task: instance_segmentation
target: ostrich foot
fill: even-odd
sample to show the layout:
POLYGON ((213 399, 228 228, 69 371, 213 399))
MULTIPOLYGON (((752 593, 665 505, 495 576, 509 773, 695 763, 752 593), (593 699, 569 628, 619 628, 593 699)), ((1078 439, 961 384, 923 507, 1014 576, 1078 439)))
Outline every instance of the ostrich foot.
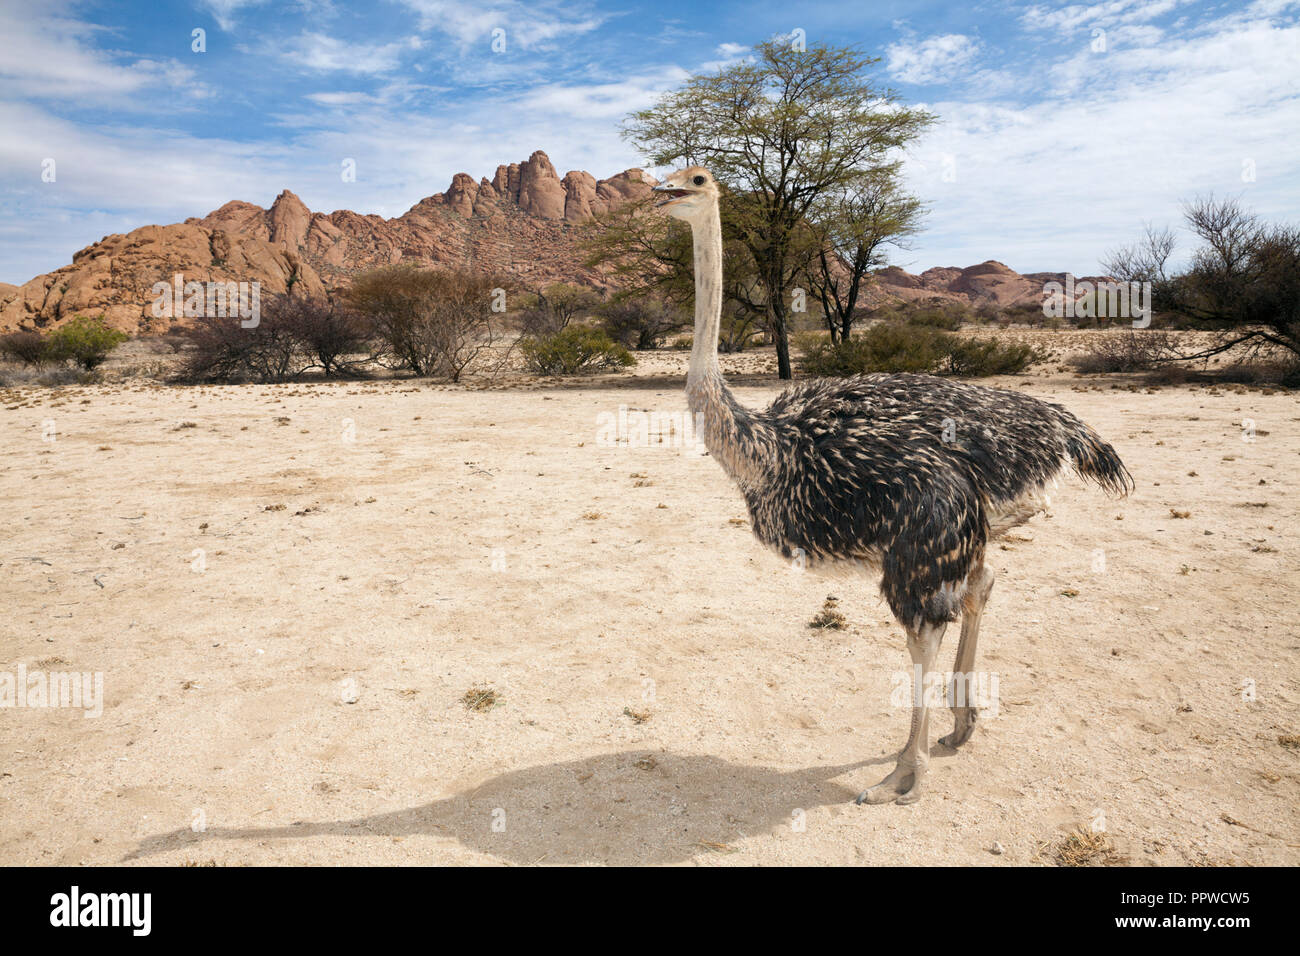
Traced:
POLYGON ((872 805, 893 802, 901 804, 910 804, 919 800, 922 792, 921 782, 924 772, 900 764, 878 784, 860 793, 854 802, 858 805, 867 804, 872 805))
POLYGON ((954 729, 950 734, 940 738, 939 742, 944 746, 955 749, 969 740, 973 733, 977 720, 977 711, 973 708, 964 708, 960 709, 954 709, 955 719, 954 729))

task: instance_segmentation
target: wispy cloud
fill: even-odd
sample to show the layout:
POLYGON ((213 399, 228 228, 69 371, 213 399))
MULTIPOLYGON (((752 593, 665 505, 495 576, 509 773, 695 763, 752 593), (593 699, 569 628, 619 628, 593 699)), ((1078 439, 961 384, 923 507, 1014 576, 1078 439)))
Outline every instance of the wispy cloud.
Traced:
POLYGON ((1286 51, 1300 48, 1300 28, 1238 18, 1234 14, 1138 49, 1091 52, 1088 46, 1051 66, 1048 96, 1020 106, 972 98, 928 104, 944 120, 915 152, 907 171, 914 189, 933 204, 932 228, 920 243, 928 260, 960 265, 987 257, 993 235, 1000 259, 1023 271, 1071 268, 1081 273, 1097 270, 1099 255, 1133 237, 1146 219, 1177 223, 1181 202, 1199 193, 1234 194, 1280 218, 1295 219, 1300 210, 1300 180, 1291 131, 1300 127, 1300 62, 1286 51))
POLYGON ((175 60, 134 56, 95 49, 90 43, 101 30, 94 25, 61 15, 69 5, 53 3, 50 15, 34 18, 24 15, 16 5, 0 5, 0 76, 6 83, 6 97, 103 103, 111 100, 119 106, 131 106, 131 98, 152 88, 170 88, 196 97, 205 94, 205 88, 195 80, 195 71, 175 60))
POLYGON ((954 78, 961 69, 973 61, 979 50, 979 44, 970 37, 959 34, 948 34, 926 38, 916 42, 908 41, 891 44, 886 51, 887 57, 886 70, 900 82, 923 84, 946 82, 954 78))
POLYGON ((490 42, 494 30, 501 30, 507 48, 514 46, 526 49, 557 40, 572 39, 597 29, 608 19, 608 15, 572 12, 571 5, 564 7, 539 0, 527 3, 514 0, 468 4, 443 0, 399 0, 402 4, 418 14, 420 29, 425 32, 435 31, 449 35, 462 45, 490 42))
POLYGON ((259 6, 267 0, 201 0, 200 6, 207 9, 212 15, 222 30, 229 31, 235 27, 238 13, 245 8, 259 6))
POLYGON ((1034 5, 1025 10, 1020 21, 1029 29, 1070 31, 1084 27, 1135 24, 1154 19, 1195 0, 1108 0, 1097 4, 1074 4, 1061 7, 1034 5))
POLYGON ((316 32, 304 32, 280 47, 281 56, 289 62, 307 70, 321 72, 338 71, 359 74, 379 74, 390 73, 398 68, 404 55, 421 49, 424 43, 417 35, 397 41, 381 44, 350 42, 316 32))

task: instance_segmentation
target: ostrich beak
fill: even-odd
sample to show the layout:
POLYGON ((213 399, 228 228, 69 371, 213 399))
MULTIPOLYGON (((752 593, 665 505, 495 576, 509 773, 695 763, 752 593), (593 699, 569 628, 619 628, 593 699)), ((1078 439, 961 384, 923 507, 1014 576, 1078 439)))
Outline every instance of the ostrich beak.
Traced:
POLYGON ((666 194, 666 198, 655 204, 655 209, 691 195, 691 191, 668 183, 663 183, 652 188, 652 192, 666 194))

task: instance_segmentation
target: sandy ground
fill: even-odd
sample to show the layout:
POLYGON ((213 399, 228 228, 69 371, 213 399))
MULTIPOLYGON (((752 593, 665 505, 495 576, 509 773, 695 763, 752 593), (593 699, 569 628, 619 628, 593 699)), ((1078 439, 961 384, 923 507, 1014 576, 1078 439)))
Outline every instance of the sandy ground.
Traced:
MULTIPOLYGON (((998 578, 985 620, 977 668, 999 679, 998 706, 959 753, 937 744, 951 717, 936 715, 929 792, 918 805, 854 807, 852 797, 886 773, 906 735, 907 713, 889 699, 908 660, 900 631, 867 576, 825 579, 791 569, 751 538, 742 501, 713 461, 683 448, 609 446, 601 430, 620 409, 682 410, 680 353, 612 381, 480 391, 402 382, 178 389, 144 384, 9 390, 1 396, 0 669, 103 673, 103 715, 31 706, 0 710, 0 864, 635 864, 1052 864, 1055 848, 1074 826, 1098 827, 1134 865, 1300 863, 1297 513, 1300 397, 1290 392, 1180 386, 1148 390, 1055 372, 994 383, 1065 403, 1114 442, 1138 480, 1136 496, 1117 503, 1071 478, 1042 515, 990 552, 998 578), (809 627, 828 593, 839 597, 844 630, 809 627), (497 705, 479 713, 461 703, 472 686, 495 690, 497 705)), ((769 402, 779 386, 739 376, 738 396, 751 406, 769 402)), ((727 363, 754 371, 771 361, 760 353, 727 363)), ((943 667, 956 649, 956 627, 945 638, 943 667)))

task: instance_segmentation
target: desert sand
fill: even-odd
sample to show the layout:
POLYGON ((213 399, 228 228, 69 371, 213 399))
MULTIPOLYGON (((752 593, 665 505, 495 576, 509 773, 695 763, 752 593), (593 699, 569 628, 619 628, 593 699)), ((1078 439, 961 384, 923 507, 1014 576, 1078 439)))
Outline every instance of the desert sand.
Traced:
MULTIPOLYGON (((661 353, 631 374, 483 389, 405 381, 193 388, 138 383, 5 390, 0 415, 0 507, 6 536, 0 552, 0 669, 102 673, 103 713, 33 706, 0 710, 0 864, 922 864, 1055 865, 1055 848, 1078 826, 1104 833, 1119 860, 1136 865, 1300 863, 1297 511, 1300 396, 1232 386, 1138 387, 1122 376, 1082 379, 1060 370, 988 382, 1066 404, 1116 445, 1138 482, 1135 495, 1118 502, 1070 477, 1050 508, 989 552, 998 577, 984 622, 977 668, 998 677, 998 706, 957 753, 936 743, 952 722, 945 708, 934 716, 928 794, 916 805, 853 806, 852 797, 887 773, 907 734, 908 712, 890 702, 894 678, 908 666, 902 634, 866 574, 826 578, 793 568, 752 539, 742 500, 715 463, 690 447, 610 445, 601 430, 621 409, 681 413, 684 353, 661 353), (828 594, 838 597, 844 629, 809 627, 828 594), (496 692, 496 705, 475 711, 462 701, 473 687, 496 692)), ((778 392, 768 351, 723 358, 743 402, 762 406, 778 392)), ((944 669, 956 650, 956 625, 944 638, 944 669)))

